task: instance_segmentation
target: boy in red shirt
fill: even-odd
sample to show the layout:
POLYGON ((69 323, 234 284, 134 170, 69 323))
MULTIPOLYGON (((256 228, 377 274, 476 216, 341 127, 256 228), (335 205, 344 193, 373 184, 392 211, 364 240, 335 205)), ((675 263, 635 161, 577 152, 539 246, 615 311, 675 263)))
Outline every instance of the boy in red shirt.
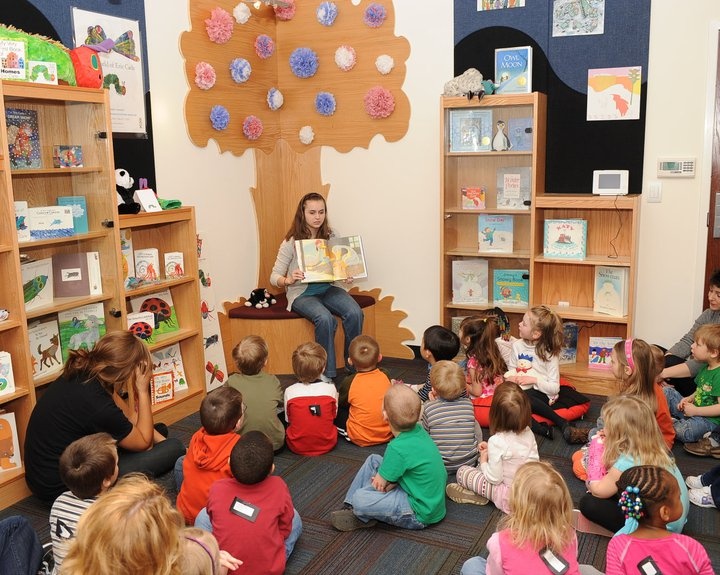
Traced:
POLYGON ((232 477, 229 460, 232 449, 241 437, 236 433, 240 428, 244 419, 244 405, 241 393, 232 387, 220 387, 207 394, 200 406, 200 418, 202 426, 192 437, 186 455, 178 459, 175 466, 176 481, 178 486, 177 508, 183 514, 186 524, 192 525, 201 509, 206 506, 210 487, 217 479, 232 477))

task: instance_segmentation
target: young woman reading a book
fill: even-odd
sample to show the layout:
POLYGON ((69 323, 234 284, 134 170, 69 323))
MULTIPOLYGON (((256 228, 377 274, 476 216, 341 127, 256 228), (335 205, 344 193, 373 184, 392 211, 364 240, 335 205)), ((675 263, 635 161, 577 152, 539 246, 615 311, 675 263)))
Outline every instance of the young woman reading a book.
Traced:
POLYGON ((167 439, 154 428, 150 395, 150 383, 152 372, 152 360, 147 345, 129 331, 116 331, 104 335, 91 350, 81 349, 70 351, 61 376, 49 386, 39 399, 31 415, 27 429, 24 460, 27 485, 39 499, 51 502, 66 489, 58 472, 60 456, 68 445, 79 438, 99 432, 108 432, 118 443, 120 476, 136 470, 154 476, 168 472, 185 450, 180 440, 173 438, 167 439), (132 389, 135 400, 134 410, 122 397, 132 389))
MULTIPOLYGON (((324 377, 330 379, 337 376, 334 341, 334 337, 337 326, 336 315, 342 319, 345 338, 343 356, 346 362, 349 355, 349 345, 353 338, 362 333, 363 321, 363 312, 357 303, 338 282, 303 283, 305 275, 300 267, 295 247, 295 240, 314 239, 328 240, 335 235, 329 225, 325 199, 319 193, 308 193, 300 200, 292 223, 280 247, 271 274, 270 281, 272 285, 287 289, 288 309, 311 321, 315 327, 315 339, 327 352, 327 362, 324 377)), ((353 278, 347 278, 343 283, 352 283, 353 278)))

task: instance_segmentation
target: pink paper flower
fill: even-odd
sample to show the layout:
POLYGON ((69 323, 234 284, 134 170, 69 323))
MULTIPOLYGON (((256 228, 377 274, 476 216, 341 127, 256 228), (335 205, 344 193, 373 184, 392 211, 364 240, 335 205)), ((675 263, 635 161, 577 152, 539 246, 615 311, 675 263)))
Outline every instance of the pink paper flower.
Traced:
POLYGON ((263 125, 260 119, 253 115, 249 115, 251 116, 246 117, 243 123, 243 132, 247 139, 252 140, 257 140, 261 135, 263 131, 263 125))
POLYGON ((386 118, 390 116, 394 110, 395 104, 394 98, 391 92, 381 86, 377 86, 370 89, 366 94, 364 98, 365 109, 367 113, 371 118, 376 119, 386 118))
POLYGON ((212 65, 206 62, 200 62, 196 65, 195 72, 195 83, 201 90, 209 90, 214 86, 216 79, 216 73, 212 65))
POLYGON ((295 0, 283 0, 289 5, 283 7, 276 5, 273 8, 275 12, 276 18, 281 21, 289 21, 295 16, 296 10, 295 0))
POLYGON ((232 35, 234 22, 233 17, 228 12, 219 7, 212 10, 211 14, 211 18, 205 20, 207 34, 210 40, 218 44, 223 44, 229 41, 232 35))
POLYGON ((256 39, 254 45, 255 50, 257 55, 262 59, 266 59, 270 57, 274 52, 274 43, 273 39, 269 36, 264 34, 260 34, 256 39))

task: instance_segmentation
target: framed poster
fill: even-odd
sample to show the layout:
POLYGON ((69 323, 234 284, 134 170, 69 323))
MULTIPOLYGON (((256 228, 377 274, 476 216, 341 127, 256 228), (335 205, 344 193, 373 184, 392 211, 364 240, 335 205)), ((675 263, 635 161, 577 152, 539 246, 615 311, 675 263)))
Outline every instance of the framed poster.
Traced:
POLYGON ((76 47, 84 44, 101 46, 98 53, 103 73, 103 87, 110 91, 110 101, 112 129, 114 137, 123 134, 146 137, 146 119, 141 40, 138 21, 111 16, 88 11, 72 7, 74 43, 76 47))

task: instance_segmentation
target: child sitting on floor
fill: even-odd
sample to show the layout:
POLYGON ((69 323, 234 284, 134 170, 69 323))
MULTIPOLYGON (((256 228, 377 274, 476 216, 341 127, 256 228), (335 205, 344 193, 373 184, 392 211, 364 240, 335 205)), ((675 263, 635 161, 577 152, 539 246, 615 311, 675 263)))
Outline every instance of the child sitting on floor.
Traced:
POLYGON ((430 372, 431 388, 430 399, 424 406, 421 421, 423 427, 438 447, 447 471, 452 474, 462 465, 476 465, 478 454, 478 444, 482 439, 482 431, 474 415, 473 405, 467 397, 463 397, 465 390, 465 378, 462 368, 452 361, 444 360, 435 363, 430 372))
POLYGON ((690 488, 688 493, 690 502, 700 507, 711 508, 720 508, 720 464, 701 475, 695 476, 688 476, 686 479, 686 485, 690 488))
POLYGON ((184 545, 181 561, 181 575, 226 575, 229 570, 235 570, 244 563, 240 560, 233 557, 224 550, 220 550, 217 541, 212 533, 196 527, 187 527, 181 533, 181 541, 184 545))
POLYGON ((229 462, 230 453, 240 437, 237 433, 244 419, 244 406, 242 394, 232 387, 220 387, 208 393, 202 400, 199 413, 202 426, 191 438, 187 454, 178 459, 176 466, 176 482, 178 486, 177 507, 184 517, 186 524, 192 525, 198 513, 207 503, 210 486, 219 479, 231 477, 229 462))
POLYGON ((285 438, 285 429, 278 415, 278 410, 283 408, 283 393, 278 378, 263 371, 268 361, 268 346, 264 339, 256 335, 250 335, 242 339, 233 349, 232 355, 239 373, 231 374, 225 385, 236 389, 242 393, 243 400, 249 408, 245 414, 244 420, 240 430, 241 434, 253 430, 261 431, 269 437, 276 451, 283 447, 285 438))
POLYGON ((344 431, 349 440, 361 447, 387 443, 392 437, 389 425, 382 417, 382 405, 384 396, 388 388, 392 385, 387 374, 377 366, 382 357, 377 341, 368 335, 359 335, 353 339, 350 345, 348 362, 356 369, 355 373, 346 377, 339 385, 338 413, 335 423, 342 435, 344 431))
POLYGON ((450 330, 440 325, 435 325, 426 329, 423 335, 420 348, 420 354, 428 363, 428 371, 426 381, 421 385, 411 385, 410 387, 417 392, 423 402, 428 400, 431 389, 430 376, 430 371, 432 367, 437 361, 446 360, 453 360, 458 354, 460 347, 460 341, 457 335, 450 330))

